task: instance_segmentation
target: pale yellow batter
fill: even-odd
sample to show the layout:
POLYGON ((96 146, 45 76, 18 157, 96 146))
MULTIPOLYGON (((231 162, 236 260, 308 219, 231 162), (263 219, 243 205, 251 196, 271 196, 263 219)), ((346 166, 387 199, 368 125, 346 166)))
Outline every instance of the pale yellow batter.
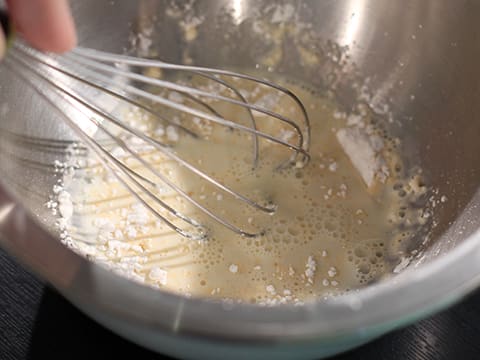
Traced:
MULTIPOLYGON (((404 220, 396 215, 406 206, 406 196, 400 197, 393 186, 401 180, 398 169, 402 166, 392 141, 387 141, 380 130, 371 124, 368 111, 360 108, 357 115, 349 115, 339 112, 333 102, 297 86, 288 85, 300 98, 306 107, 312 123, 311 162, 304 168, 290 167, 284 170, 275 169, 291 155, 290 150, 262 140, 258 169, 252 170, 251 135, 216 126, 197 118, 186 117, 178 119, 191 129, 202 135, 202 139, 195 139, 170 126, 157 122, 139 110, 128 109, 125 120, 171 146, 175 153, 235 190, 264 204, 271 201, 277 208, 274 215, 265 214, 242 203, 142 143, 126 138, 127 142, 140 151, 145 159, 200 203, 247 231, 265 231, 265 235, 253 238, 239 236, 202 214, 190 204, 166 187, 157 194, 172 207, 204 224, 209 233, 205 241, 194 241, 183 238, 160 222, 128 193, 120 183, 93 160, 83 161, 83 170, 76 172, 73 180, 66 182, 62 196, 71 196, 74 211, 72 216, 63 216, 60 221, 64 241, 74 249, 137 281, 187 295, 239 300, 262 304, 295 303, 355 289, 377 280, 391 272, 402 254, 391 254, 389 243, 397 240, 404 220)), ((237 86, 253 103, 269 105, 294 119, 301 119, 298 110, 288 99, 239 82, 237 86)), ((260 128, 295 142, 295 134, 276 120, 255 113, 260 128)), ((211 103, 225 116, 246 123, 246 112, 231 106, 211 103)), ((141 165, 117 148, 111 148, 114 154, 139 171, 144 173, 141 165)), ((183 101, 179 94, 170 94, 171 99, 183 101)), ((184 222, 174 222, 185 227, 184 222)))

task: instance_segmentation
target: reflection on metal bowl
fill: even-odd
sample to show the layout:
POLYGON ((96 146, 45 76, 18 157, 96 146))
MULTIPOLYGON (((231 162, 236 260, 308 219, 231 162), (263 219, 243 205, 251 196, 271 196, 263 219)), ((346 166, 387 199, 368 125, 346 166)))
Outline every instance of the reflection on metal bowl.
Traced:
POLYGON ((60 156, 58 149, 38 152, 29 139, 71 140, 75 136, 25 85, 2 68, 0 76, 0 127, 21 136, 13 137, 3 132, 0 140, 0 165, 3 172, 0 190, 0 243, 33 270, 45 278, 78 307, 114 331, 138 343, 158 351, 183 358, 243 358, 312 359, 346 350, 449 305, 477 286, 480 281, 479 206, 480 169, 478 165, 480 126, 477 114, 480 109, 480 83, 477 78, 480 55, 479 29, 475 22, 480 5, 473 2, 431 1, 406 1, 398 2, 345 0, 325 1, 256 2, 247 0, 178 2, 147 0, 86 0, 72 4, 82 45, 114 52, 143 51, 142 33, 149 31, 157 34, 147 46, 165 61, 237 69, 257 64, 265 70, 282 74, 318 89, 329 90, 345 109, 357 99, 362 85, 368 84, 368 104, 379 113, 392 134, 402 139, 405 166, 420 166, 435 189, 448 198, 444 206, 436 208, 432 215, 437 225, 428 235, 428 242, 422 234, 423 256, 415 259, 398 275, 350 294, 326 301, 302 306, 263 308, 247 304, 227 305, 183 297, 145 287, 117 276, 77 255, 62 245, 54 234, 53 219, 44 205, 55 180, 51 163, 60 156), (134 47, 132 37, 138 40, 134 47))

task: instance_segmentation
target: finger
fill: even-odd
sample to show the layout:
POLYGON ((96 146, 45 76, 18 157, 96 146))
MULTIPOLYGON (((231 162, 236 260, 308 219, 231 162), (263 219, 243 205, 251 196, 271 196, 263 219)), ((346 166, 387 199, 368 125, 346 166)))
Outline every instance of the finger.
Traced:
POLYGON ((30 44, 43 51, 64 52, 69 50, 76 45, 76 35, 74 23, 68 5, 67 0, 7 0, 9 11, 13 21, 17 29, 30 44))
POLYGON ((6 38, 2 29, 0 29, 0 59, 4 59, 3 58, 5 54, 6 48, 6 38))

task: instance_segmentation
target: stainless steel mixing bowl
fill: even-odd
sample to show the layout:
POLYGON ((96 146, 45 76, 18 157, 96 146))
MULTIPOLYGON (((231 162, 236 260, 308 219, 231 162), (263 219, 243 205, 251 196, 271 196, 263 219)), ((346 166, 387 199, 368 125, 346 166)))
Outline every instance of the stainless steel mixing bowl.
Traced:
POLYGON ((150 48, 167 61, 192 61, 196 64, 240 68, 265 63, 276 46, 282 54, 270 69, 316 87, 335 86, 340 99, 347 107, 355 93, 350 91, 353 81, 369 78, 373 107, 387 101, 394 116, 389 130, 403 140, 406 163, 410 166, 422 166, 429 181, 449 200, 433 212, 438 225, 431 233, 425 255, 399 275, 337 299, 296 307, 261 308, 249 305, 225 305, 177 296, 129 282, 74 254, 59 242, 51 225, 52 219, 44 205, 55 179, 52 162, 63 154, 54 149, 40 151, 23 137, 8 136, 11 132, 36 138, 71 139, 72 133, 32 90, 2 68, 0 76, 0 167, 2 171, 0 191, 0 224, 1 244, 34 271, 46 279, 79 308, 119 334, 157 351, 189 359, 249 358, 308 359, 329 355, 354 347, 451 304, 480 284, 480 169, 478 157, 480 153, 480 28, 477 23, 480 1, 427 0, 423 1, 346 0, 292 1, 278 10, 279 1, 223 0, 177 2, 187 23, 196 17, 203 18, 196 32, 186 34, 169 1, 143 0, 83 0, 72 3, 82 45, 118 52, 132 49, 131 34, 151 27, 156 35, 150 48), (305 49, 317 55, 320 61, 311 63, 302 59, 289 29, 283 42, 258 30, 254 21, 263 21, 277 28, 296 28, 305 31, 305 49), (348 64, 340 64, 336 56, 346 60, 348 64))

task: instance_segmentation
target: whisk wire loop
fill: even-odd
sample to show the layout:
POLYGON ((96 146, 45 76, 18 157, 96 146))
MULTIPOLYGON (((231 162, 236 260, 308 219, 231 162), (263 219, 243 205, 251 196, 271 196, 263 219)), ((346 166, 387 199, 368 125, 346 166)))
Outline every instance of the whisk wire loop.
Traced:
POLYGON ((310 125, 306 111, 300 100, 287 89, 268 81, 230 71, 165 63, 157 60, 140 59, 129 56, 116 55, 90 49, 78 48, 66 55, 60 57, 43 54, 17 41, 5 63, 9 69, 27 83, 58 112, 85 143, 86 147, 95 153, 104 167, 112 172, 129 193, 169 227, 186 238, 201 240, 207 236, 208 230, 196 220, 179 212, 164 201, 158 193, 166 186, 207 216, 238 234, 247 237, 260 236, 264 231, 254 232, 245 230, 213 212, 195 199, 153 166, 140 154, 111 130, 112 125, 131 136, 139 139, 145 144, 229 195, 256 210, 270 214, 275 212, 275 205, 263 205, 238 192, 209 175, 175 153, 170 146, 138 130, 85 96, 82 92, 71 87, 66 79, 71 79, 104 93, 148 113, 159 120, 175 126, 185 133, 197 138, 198 134, 179 123, 170 119, 137 99, 142 98, 183 113, 198 117, 219 125, 252 134, 253 166, 257 166, 259 155, 258 139, 263 138, 292 150, 293 154, 289 162, 301 167, 308 162, 309 154, 310 125), (267 86, 289 96, 300 108, 303 118, 303 124, 298 124, 293 120, 265 107, 249 103, 239 90, 220 76, 232 77, 252 81, 267 86), (126 70, 121 66, 150 67, 189 72, 214 82, 231 91, 235 98, 225 96, 177 83, 147 76, 126 70), (260 113, 276 119, 291 127, 297 135, 297 143, 292 143, 258 129, 255 113, 260 113), (138 172, 117 157, 91 133, 86 130, 86 122, 90 124, 139 163, 148 175, 138 172), (202 100, 206 98, 242 107, 249 114, 250 126, 226 119, 212 106, 202 100), (176 91, 203 108, 201 110, 148 91, 131 83, 135 82, 161 87, 170 91, 176 91), (189 226, 187 230, 173 222, 169 217, 182 221, 189 226), (25 75, 18 67, 35 76, 40 83, 25 75), (71 117, 71 110, 75 111, 76 117, 71 117))

